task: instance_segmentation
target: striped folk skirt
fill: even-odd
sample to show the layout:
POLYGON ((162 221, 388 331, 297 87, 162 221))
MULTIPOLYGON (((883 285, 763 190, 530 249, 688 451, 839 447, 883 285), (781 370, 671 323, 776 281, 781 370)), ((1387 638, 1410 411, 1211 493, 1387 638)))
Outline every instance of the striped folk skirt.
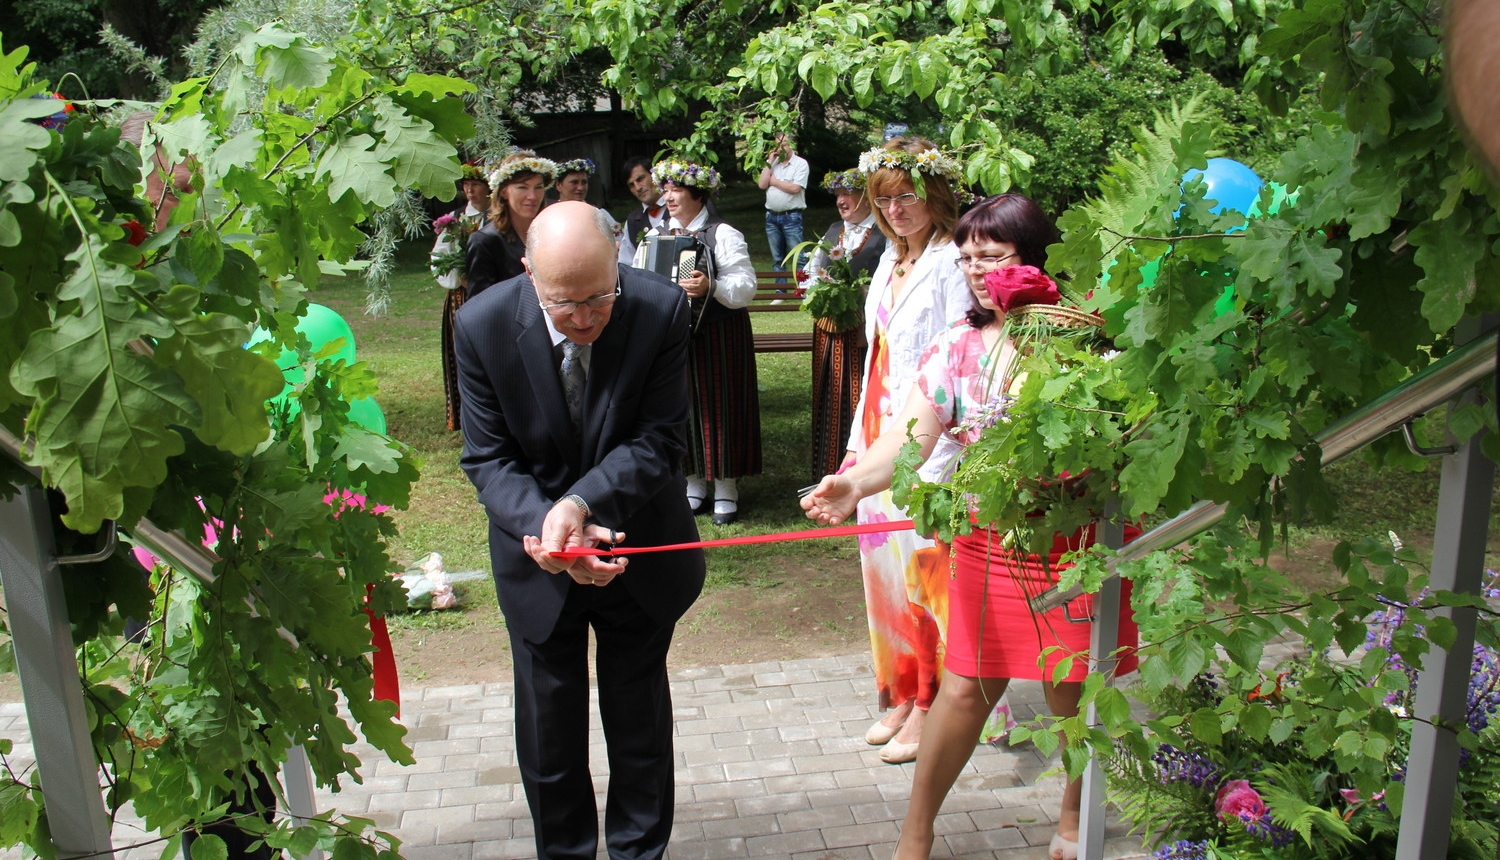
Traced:
POLYGON ((458 374, 453 332, 455 315, 464 302, 464 288, 446 290, 441 325, 441 337, 442 371, 446 410, 446 428, 450 431, 460 430, 460 396, 458 386, 458 374))
POLYGON ((825 330, 826 321, 819 319, 814 327, 812 353, 812 473, 814 479, 837 472, 843 462, 854 417, 854 410, 859 398, 866 351, 863 327, 841 332, 825 330))
POLYGON ((693 337, 689 364, 692 405, 689 424, 690 447, 686 471, 710 479, 731 479, 760 474, 762 470, 762 449, 758 387, 751 321, 747 310, 737 309, 705 321, 693 337))

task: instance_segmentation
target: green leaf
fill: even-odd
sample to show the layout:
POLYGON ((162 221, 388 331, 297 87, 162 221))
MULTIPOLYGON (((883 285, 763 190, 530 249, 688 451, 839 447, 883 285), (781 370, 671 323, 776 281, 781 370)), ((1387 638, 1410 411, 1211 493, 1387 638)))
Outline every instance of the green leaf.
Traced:
POLYGON ((7 779, 0 786, 0 845, 10 846, 18 844, 30 837, 38 821, 39 809, 30 789, 22 784, 7 779))
POLYGON ((332 70, 331 55, 327 49, 311 45, 304 37, 286 31, 281 24, 273 22, 244 37, 235 50, 241 61, 259 72, 267 85, 273 89, 305 90, 321 87, 328 80, 332 70))
POLYGON ((53 139, 46 129, 27 121, 48 116, 56 112, 58 103, 52 100, 15 99, 4 103, 0 108, 0 183, 25 179, 38 158, 35 151, 45 148, 53 139))
POLYGON ((381 99, 379 120, 372 129, 382 137, 374 151, 376 159, 390 164, 395 183, 399 188, 416 190, 427 196, 446 199, 451 196, 461 173, 454 147, 435 133, 431 124, 398 110, 394 102, 381 99))
POLYGON ((320 178, 326 177, 329 183, 328 192, 329 199, 336 203, 347 193, 352 192, 357 199, 383 207, 393 204, 398 194, 393 180, 381 158, 372 150, 375 140, 367 135, 359 134, 341 140, 324 150, 318 161, 317 174, 320 178))
POLYGON ((77 266, 59 292, 59 297, 78 301, 78 313, 60 318, 54 327, 34 334, 10 374, 17 391, 35 398, 27 428, 36 438, 30 462, 43 468, 45 480, 64 491, 70 507, 64 521, 76 530, 91 533, 105 520, 121 514, 125 487, 154 487, 166 477, 166 460, 183 451, 183 441, 171 426, 197 424, 199 411, 176 377, 133 349, 131 343, 141 337, 167 337, 173 332, 159 321, 143 318, 125 289, 133 284, 137 272, 102 260, 103 242, 93 236, 66 258, 77 266))
POLYGON ((227 860, 228 853, 225 841, 219 836, 208 833, 200 833, 194 841, 190 852, 191 860, 227 860))
POLYGON ((1194 711, 1189 722, 1191 733, 1197 740, 1211 747, 1217 747, 1222 739, 1221 721, 1219 716, 1212 708, 1201 708, 1194 711))

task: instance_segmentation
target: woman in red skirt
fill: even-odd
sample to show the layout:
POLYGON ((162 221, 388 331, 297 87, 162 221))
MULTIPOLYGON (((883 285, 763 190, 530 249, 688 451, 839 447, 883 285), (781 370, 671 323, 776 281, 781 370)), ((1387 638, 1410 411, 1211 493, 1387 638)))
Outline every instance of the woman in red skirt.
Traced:
MULTIPOLYGON (((1003 544, 1001 535, 979 527, 954 539, 954 578, 949 587, 949 622, 943 677, 925 725, 909 807, 896 852, 897 860, 928 857, 934 840, 933 825, 943 800, 970 756, 987 717, 1013 677, 1043 681, 1049 709, 1058 717, 1077 714, 1093 625, 1074 621, 1090 615, 1084 599, 1040 615, 1031 611, 1028 600, 1058 582, 1061 555, 1093 543, 1092 528, 1055 536, 1050 559, 1019 555, 1003 544), (1053 684, 1053 667, 1069 655, 1080 655, 1063 681, 1053 684)), ((1018 352, 1003 326, 1009 301, 996 302, 986 287, 984 274, 1009 266, 1031 266, 1056 302, 1055 285, 1041 274, 1048 245, 1059 241, 1054 224, 1030 199, 1013 193, 986 199, 963 216, 953 233, 959 259, 975 299, 967 319, 938 336, 927 350, 902 414, 855 465, 841 475, 828 475, 802 503, 810 518, 833 525, 851 516, 859 499, 890 487, 895 456, 910 434, 921 442, 926 457, 944 434, 964 447, 976 441, 983 429, 1003 420, 1018 352)), ((1076 860, 1081 783, 1068 781, 1050 850, 1052 860, 1076 860)), ((1134 670, 1137 630, 1129 614, 1127 590, 1118 641, 1127 648, 1112 670, 1118 675, 1134 670)))

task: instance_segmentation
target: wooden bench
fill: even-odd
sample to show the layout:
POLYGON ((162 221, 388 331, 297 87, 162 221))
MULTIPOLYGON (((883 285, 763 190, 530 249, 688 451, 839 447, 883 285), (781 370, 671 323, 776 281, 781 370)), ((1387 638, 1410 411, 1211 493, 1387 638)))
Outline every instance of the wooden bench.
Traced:
MULTIPOLYGON (((801 312, 800 300, 796 294, 796 282, 789 272, 757 271, 757 292, 747 308, 751 313, 766 312, 801 312), (785 284, 776 284, 777 277, 787 279, 785 284)), ((807 332, 759 333, 754 335, 754 352, 762 353, 811 352, 813 336, 809 319, 807 332)))

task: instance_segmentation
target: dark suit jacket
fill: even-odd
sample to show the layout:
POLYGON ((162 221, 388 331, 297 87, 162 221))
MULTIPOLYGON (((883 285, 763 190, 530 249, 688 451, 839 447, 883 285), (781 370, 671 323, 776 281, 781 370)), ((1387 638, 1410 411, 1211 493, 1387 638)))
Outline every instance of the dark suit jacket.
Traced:
POLYGON ((525 253, 524 242, 512 234, 501 235, 493 223, 487 216, 480 229, 470 235, 466 249, 466 268, 467 282, 465 298, 470 299, 494 284, 511 279, 524 273, 524 267, 521 260, 525 253))
MULTIPOLYGON (((521 547, 522 535, 539 535, 545 516, 559 497, 575 492, 587 501, 598 524, 627 534, 628 545, 645 546, 694 541, 699 537, 687 502, 681 466, 687 445, 689 312, 685 292, 656 274, 621 266, 622 289, 609 321, 592 347, 579 436, 568 417, 551 337, 530 278, 524 275, 496 285, 464 304, 457 314, 454 329, 465 441, 461 464, 478 491, 489 518, 492 567, 507 624, 533 642, 549 637, 572 581, 568 575, 543 572, 521 547)), ((653 619, 672 624, 696 599, 705 577, 702 549, 636 556, 619 580, 653 619)))

